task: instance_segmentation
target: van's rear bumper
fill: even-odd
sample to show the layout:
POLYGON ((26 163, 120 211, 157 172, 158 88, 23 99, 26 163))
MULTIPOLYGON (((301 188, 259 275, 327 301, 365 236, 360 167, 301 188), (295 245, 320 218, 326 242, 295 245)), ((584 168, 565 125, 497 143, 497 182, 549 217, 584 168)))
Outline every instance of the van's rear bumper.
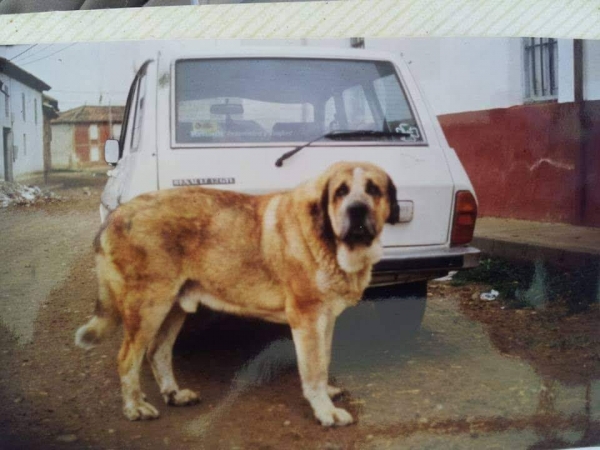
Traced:
POLYGON ((424 280, 444 276, 447 272, 475 267, 479 264, 480 252, 477 248, 469 246, 461 246, 442 249, 437 248, 429 250, 425 249, 415 250, 399 247, 388 247, 384 249, 384 255, 381 261, 374 265, 372 285, 388 284, 424 280))

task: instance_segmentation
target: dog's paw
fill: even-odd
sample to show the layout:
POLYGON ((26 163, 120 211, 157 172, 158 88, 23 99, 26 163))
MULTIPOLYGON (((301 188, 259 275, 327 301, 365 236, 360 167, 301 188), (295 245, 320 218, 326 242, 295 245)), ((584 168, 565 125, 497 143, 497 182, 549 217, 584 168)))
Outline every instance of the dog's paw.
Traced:
POLYGON ((128 419, 132 421, 157 419, 159 416, 159 412, 154 406, 149 403, 145 401, 140 401, 138 402, 132 402, 124 406, 123 411, 125 415, 128 419))
POLYGON ((330 398, 333 399, 337 397, 342 395, 344 391, 342 388, 339 388, 334 386, 328 385, 327 388, 327 393, 330 398))
POLYGON ((183 389, 176 391, 172 391, 167 394, 163 394, 165 401, 168 405, 177 406, 185 406, 197 404, 200 400, 198 394, 191 390, 187 389, 183 389))
POLYGON ((345 409, 333 407, 325 411, 315 411, 315 415, 321 424, 322 425, 327 427, 332 426, 343 426, 348 425, 353 423, 353 418, 345 409))

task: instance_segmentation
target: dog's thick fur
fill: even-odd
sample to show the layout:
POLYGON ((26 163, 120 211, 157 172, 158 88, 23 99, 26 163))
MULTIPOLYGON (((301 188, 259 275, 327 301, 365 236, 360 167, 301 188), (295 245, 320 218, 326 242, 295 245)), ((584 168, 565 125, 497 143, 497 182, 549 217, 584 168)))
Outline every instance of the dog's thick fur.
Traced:
POLYGON ((382 257, 380 235, 385 223, 398 222, 396 187, 382 169, 367 163, 336 163, 320 176, 290 191, 260 196, 196 187, 179 188, 141 195, 116 209, 106 220, 95 241, 99 296, 94 317, 76 333, 76 343, 83 348, 93 347, 120 321, 124 327, 124 340, 118 357, 125 416, 131 420, 157 418, 159 413, 146 399, 140 388, 140 367, 146 353, 166 404, 185 405, 199 401, 193 391, 179 388, 172 371, 172 348, 187 313, 195 311, 199 303, 213 309, 290 325, 296 350, 303 392, 319 421, 325 426, 350 424, 354 420, 346 410, 334 407, 331 398, 341 391, 327 384, 334 320, 346 307, 357 304, 370 281, 372 265, 382 257))

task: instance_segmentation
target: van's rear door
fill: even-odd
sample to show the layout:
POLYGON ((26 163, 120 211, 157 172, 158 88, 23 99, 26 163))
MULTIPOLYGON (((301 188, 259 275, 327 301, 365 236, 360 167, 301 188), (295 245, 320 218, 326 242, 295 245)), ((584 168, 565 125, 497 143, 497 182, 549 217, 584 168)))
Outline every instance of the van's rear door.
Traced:
POLYGON ((419 93, 411 80, 389 72, 390 63, 378 61, 372 69, 366 61, 339 61, 334 58, 295 60, 289 68, 276 58, 244 58, 183 60, 170 66, 171 86, 159 86, 157 110, 171 110, 171 124, 159 124, 158 162, 159 188, 166 189, 184 185, 204 185, 256 194, 291 188, 314 176, 336 161, 369 161, 385 169, 396 185, 404 213, 412 216, 408 222, 386 227, 383 238, 384 246, 420 246, 439 245, 447 242, 453 199, 453 182, 434 128, 420 103, 419 93), (322 133, 335 129, 369 129, 380 126, 394 136, 384 139, 325 139, 316 141, 276 167, 275 162, 282 154, 322 133), (372 100, 385 92, 389 93, 387 99, 372 100), (328 83, 332 86, 330 95, 326 93, 328 83), (394 88, 401 78, 403 87, 394 88), (320 77, 311 81, 311 76, 320 77))

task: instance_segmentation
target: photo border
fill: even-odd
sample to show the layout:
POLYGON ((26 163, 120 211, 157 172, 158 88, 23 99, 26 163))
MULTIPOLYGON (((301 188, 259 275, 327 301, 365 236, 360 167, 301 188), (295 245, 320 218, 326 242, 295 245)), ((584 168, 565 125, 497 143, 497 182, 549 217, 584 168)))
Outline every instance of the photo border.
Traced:
POLYGON ((62 11, 8 15, 0 15, 0 45, 10 45, 34 43, 84 42, 179 39, 260 39, 370 37, 440 37, 444 36, 483 37, 538 36, 562 38, 600 39, 600 0, 578 0, 570 2, 551 0, 407 0, 341 0, 335 1, 209 5, 62 11))

